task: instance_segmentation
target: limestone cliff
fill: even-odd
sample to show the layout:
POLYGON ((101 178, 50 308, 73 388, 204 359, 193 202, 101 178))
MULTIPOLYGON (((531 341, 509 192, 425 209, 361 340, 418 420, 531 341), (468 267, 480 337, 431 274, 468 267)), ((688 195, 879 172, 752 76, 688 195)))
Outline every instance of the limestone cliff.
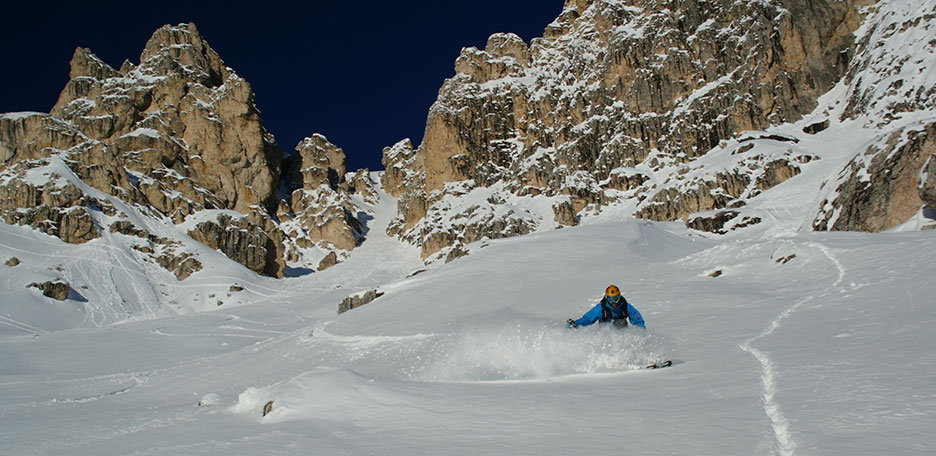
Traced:
POLYGON ((182 280, 201 269, 193 239, 261 274, 281 277, 291 263, 304 269, 329 267, 348 257, 367 237, 368 206, 379 201, 379 187, 398 202, 388 233, 421 248, 426 261, 450 260, 464 254, 475 241, 574 225, 593 217, 680 221, 693 230, 722 234, 758 226, 766 219, 798 229, 879 231, 893 228, 916 216, 933 218, 936 90, 928 74, 936 62, 931 30, 936 26, 936 0, 926 0, 914 7, 896 0, 567 0, 560 16, 529 44, 510 32, 491 35, 484 49, 463 48, 428 114, 423 141, 416 149, 408 139, 383 149, 384 173, 347 172, 344 151, 321 135, 310 135, 284 156, 265 127, 249 84, 224 64, 191 23, 161 27, 148 41, 137 65, 126 61, 117 71, 82 47, 74 52, 69 80, 50 113, 0 114, 0 215, 6 223, 26 225, 74 244, 112 235, 129 236, 135 249, 182 280))
POLYGON ((920 191, 920 198, 931 208, 936 209, 936 158, 936 154, 930 156, 927 164, 921 172, 919 189, 920 191))
POLYGON ((715 170, 687 175, 698 159, 742 133, 797 120, 817 107, 817 98, 841 80, 854 53, 854 32, 861 23, 860 0, 828 1, 789 0, 772 2, 629 0, 567 0, 560 16, 545 29, 544 36, 527 44, 514 34, 494 34, 483 49, 465 48, 455 62, 456 75, 445 82, 428 116, 424 139, 418 150, 402 154, 398 146, 385 152, 386 178, 401 196, 400 214, 391 231, 422 245, 424 257, 474 236, 499 237, 527 232, 543 225, 574 225, 582 215, 624 201, 635 201, 634 215, 655 220, 687 219, 691 214, 743 203, 739 199, 770 188, 798 173, 801 165, 814 157, 801 153, 772 156, 750 153, 742 171, 715 170), (447 199, 480 188, 497 188, 503 200, 542 195, 553 200, 553 220, 537 217, 513 204, 511 211, 487 210, 476 204, 455 209, 447 199), (448 223, 459 218, 477 220, 481 223, 448 223))
MULTIPOLYGON (((32 113, 0 115, 0 213, 6 223, 29 225, 74 244, 98 238, 110 225, 117 234, 142 232, 140 249, 182 279, 199 269, 196 259, 178 241, 150 235, 151 228, 129 224, 125 210, 141 211, 145 225, 178 224, 203 211, 221 211, 217 217, 200 217, 198 225, 188 231, 190 237, 220 251, 258 273, 282 277, 286 259, 298 260, 297 248, 271 216, 279 207, 283 154, 264 125, 249 84, 227 66, 190 23, 159 28, 146 44, 138 64, 126 62, 116 71, 87 49, 77 48, 71 60, 70 78, 50 114, 32 113), (130 205, 121 210, 114 209, 116 200, 130 205), (186 260, 191 267, 177 269, 186 260)), ((351 250, 359 240, 352 229, 356 222, 342 197, 318 197, 299 192, 292 195, 289 212, 300 215, 309 234, 307 247, 322 241, 330 248, 351 250), (308 215, 337 212, 337 217, 308 215)), ((327 188, 348 192, 343 155, 336 147, 325 166, 306 162, 320 159, 307 154, 302 143, 298 153, 303 164, 285 178, 284 187, 313 193, 321 182, 328 181, 327 188)), ((363 191, 367 178, 356 181, 363 191)))
POLYGON ((113 181, 94 179, 89 183, 109 194, 114 184, 125 187, 117 175, 124 169, 141 177, 153 177, 155 181, 137 187, 158 210, 178 220, 200 208, 222 208, 245 212, 253 205, 274 206, 277 191, 281 153, 264 127, 249 84, 226 66, 202 38, 193 24, 163 27, 156 31, 147 43, 137 66, 125 62, 120 71, 113 70, 86 49, 78 48, 72 57, 70 79, 50 113, 76 127, 82 134, 101 145, 75 157, 82 166, 92 165, 109 166, 110 153, 118 161, 107 171, 113 181), (169 198, 159 196, 178 191, 179 197, 169 198))
POLYGON ((360 210, 349 197, 354 192, 370 195, 373 191, 373 185, 364 171, 359 172, 350 183, 346 179, 345 153, 320 134, 305 139, 297 146, 287 169, 287 186, 291 191, 289 201, 282 204, 277 217, 286 226, 288 236, 302 248, 315 244, 332 249, 351 251, 363 241, 364 227, 357 217, 360 210))
POLYGON ((932 183, 927 180, 927 162, 931 170, 936 147, 936 84, 928 75, 936 62, 936 49, 933 45, 933 31, 936 27, 936 2, 927 1, 912 5, 882 0, 869 11, 864 33, 843 84, 847 84, 846 102, 838 121, 858 124, 868 131, 875 132, 876 138, 865 149, 856 151, 853 157, 828 184, 830 191, 823 200, 812 227, 819 230, 852 230, 878 232, 896 227, 920 212, 924 203, 932 206, 932 183), (898 47, 885 45, 894 42, 898 47))

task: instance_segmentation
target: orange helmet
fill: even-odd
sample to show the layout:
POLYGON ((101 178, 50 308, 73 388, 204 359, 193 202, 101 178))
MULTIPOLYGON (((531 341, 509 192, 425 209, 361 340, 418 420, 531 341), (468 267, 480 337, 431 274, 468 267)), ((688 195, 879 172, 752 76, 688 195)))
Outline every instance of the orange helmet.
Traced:
POLYGON ((614 285, 610 285, 606 290, 605 295, 607 297, 613 297, 620 296, 620 291, 618 287, 614 285))

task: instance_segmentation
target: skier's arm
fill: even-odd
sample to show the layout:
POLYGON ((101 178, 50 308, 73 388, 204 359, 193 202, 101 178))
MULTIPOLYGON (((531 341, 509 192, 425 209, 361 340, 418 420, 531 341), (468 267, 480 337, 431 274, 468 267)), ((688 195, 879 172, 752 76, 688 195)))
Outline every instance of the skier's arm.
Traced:
POLYGON ((601 318, 601 305, 599 304, 594 307, 587 312, 579 319, 574 321, 576 326, 587 326, 593 324, 601 318))
POLYGON ((643 319, 639 312, 634 307, 627 303, 627 311, 629 319, 631 324, 645 329, 645 324, 643 319))

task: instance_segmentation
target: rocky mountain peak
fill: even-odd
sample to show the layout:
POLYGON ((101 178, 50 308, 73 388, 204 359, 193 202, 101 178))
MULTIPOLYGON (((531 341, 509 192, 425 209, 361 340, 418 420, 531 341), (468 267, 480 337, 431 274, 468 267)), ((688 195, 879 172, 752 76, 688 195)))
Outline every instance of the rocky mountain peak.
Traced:
POLYGON ((182 281, 202 268, 192 242, 205 244, 257 273, 281 277, 287 261, 313 265, 330 252, 336 261, 362 242, 364 229, 358 217, 363 210, 356 205, 374 201, 377 194, 369 173, 361 170, 348 183, 344 152, 320 134, 304 139, 287 160, 264 124, 249 84, 225 64, 192 24, 164 25, 147 42, 137 65, 126 60, 117 72, 87 49, 78 48, 73 55, 69 80, 50 114, 37 113, 0 116, 0 213, 7 223, 32 226, 69 243, 84 243, 108 233, 132 238, 137 251, 142 252, 182 281))
POLYGON ((208 87, 215 87, 224 83, 230 72, 218 55, 200 35, 195 25, 191 23, 174 25, 166 25, 155 31, 147 43, 140 57, 141 66, 151 69, 154 75, 163 76, 182 72, 191 73, 188 77, 193 77, 200 83, 208 87))
POLYGON ((502 58, 506 57, 515 59, 522 65, 529 64, 531 58, 528 47, 524 41, 518 35, 511 33, 498 33, 490 36, 486 44, 485 50, 492 58, 502 58))
POLYGON ((334 190, 338 189, 340 185, 344 184, 346 171, 345 155, 342 149, 328 141, 326 137, 320 134, 316 134, 302 140, 295 148, 295 160, 288 172, 290 188, 300 188, 311 191, 321 185, 325 185, 334 190))
POLYGON ((77 79, 83 77, 94 79, 101 79, 117 77, 119 73, 93 54, 90 49, 80 47, 76 48, 70 63, 70 79, 77 79))
POLYGON ((30 119, 9 117, 0 120, 14 128, 0 129, 1 141, 11 152, 5 168, 3 216, 8 223, 33 225, 68 242, 80 243, 96 237, 110 225, 119 233, 142 238, 161 264, 183 278, 197 270, 197 260, 183 247, 186 242, 152 235, 161 219, 178 225, 200 212, 215 210, 233 210, 244 216, 237 220, 228 215, 213 220, 202 220, 191 236, 224 252, 257 272, 275 275, 283 273, 283 247, 280 234, 266 213, 276 207, 282 153, 263 124, 250 85, 226 66, 190 23, 159 28, 146 45, 138 65, 125 62, 117 72, 87 49, 77 48, 71 62, 71 77, 50 114, 40 114, 30 119), (108 208, 130 204, 153 221, 153 226, 127 225, 126 215, 108 208), (39 186, 27 177, 48 166, 57 166, 52 178, 39 186), (250 234, 241 237, 228 235, 233 228, 250 234))
POLYGON ((382 154, 382 164, 385 169, 382 179, 383 190, 392 196, 399 197, 406 189, 425 182, 423 157, 418 151, 413 148, 411 140, 407 138, 398 142, 392 146, 384 148, 382 154))
POLYGON ((329 250, 351 251, 363 241, 364 235, 363 224, 358 217, 362 211, 351 197, 353 193, 358 193, 366 200, 370 200, 374 195, 373 182, 360 171, 350 183, 346 179, 345 155, 342 149, 331 143, 320 133, 302 140, 296 147, 294 153, 287 161, 285 184, 290 192, 289 200, 281 203, 277 213, 278 220, 282 223, 290 239, 300 248, 309 248, 315 246, 329 250))
MULTIPOLYGON (((400 199, 400 211, 389 232, 423 247, 424 257, 446 256, 479 235, 494 238, 557 226, 571 225, 610 206, 623 207, 635 217, 661 221, 683 220, 691 227, 723 234, 733 226, 755 226, 760 218, 741 209, 748 201, 799 174, 820 155, 800 147, 764 153, 756 147, 760 138, 797 144, 797 135, 747 134, 797 122, 816 111, 821 97, 842 82, 849 87, 848 104, 838 103, 798 134, 816 134, 827 127, 831 110, 853 119, 864 116, 892 119, 894 112, 930 109, 931 81, 908 76, 932 61, 909 56, 932 54, 924 43, 929 19, 902 6, 860 0, 710 1, 682 0, 568 0, 559 16, 529 46, 512 34, 493 34, 484 50, 465 48, 455 62, 456 75, 445 81, 429 113, 423 142, 417 151, 403 155, 397 147, 384 151, 388 177, 400 199), (894 48, 880 44, 899 32, 914 43, 905 58, 893 58, 894 48), (730 155, 730 167, 720 168, 700 164, 710 155, 730 155), (528 197, 546 197, 553 211, 535 211, 528 197), (886 98, 887 93, 901 93, 904 97, 886 98), (905 67, 903 78, 891 77, 905 67), (891 15, 878 17, 883 8, 891 15)), ((881 160, 873 169, 880 174, 905 166, 915 174, 929 153, 928 130, 918 125, 888 144, 884 132, 868 155, 914 153, 910 161, 881 160)), ((915 193, 877 216, 881 222, 846 224, 846 218, 814 224, 817 229, 888 229, 920 205, 915 193)), ((916 183, 902 178, 900 185, 883 185, 880 195, 866 199, 869 205, 914 190, 916 183)), ((858 220, 880 211, 849 210, 858 220)), ((847 204, 844 196, 831 206, 847 204)), ((853 166, 858 174, 868 166, 853 166)))
MULTIPOLYGON (((397 200, 397 214, 387 232, 421 248, 426 261, 456 259, 472 242, 573 225, 607 215, 682 222, 693 230, 723 234, 757 225, 775 209, 761 209, 775 188, 817 168, 835 175, 808 193, 817 199, 801 223, 808 229, 888 230, 933 202, 936 94, 931 78, 923 77, 936 61, 931 43, 936 0, 926 0, 919 10, 894 0, 793 0, 771 1, 697 0, 567 0, 561 14, 528 44, 511 32, 491 35, 483 49, 465 47, 454 61, 455 75, 444 82, 428 114, 422 145, 403 140, 383 150, 382 189, 397 200), (832 170, 821 145, 836 144, 843 132, 857 133, 834 163, 847 163, 832 170)), ((75 49, 68 81, 51 113, 0 114, 0 214, 7 223, 32 226, 66 242, 83 243, 105 235, 123 236, 181 280, 200 270, 195 240, 264 275, 283 276, 288 262, 309 265, 325 256, 319 270, 347 257, 365 239, 368 206, 379 196, 371 173, 364 169, 348 177, 343 150, 320 134, 303 139, 286 158, 266 128, 249 84, 226 65, 191 23, 160 27, 146 44, 137 65, 126 60, 116 71, 87 49, 75 49)))

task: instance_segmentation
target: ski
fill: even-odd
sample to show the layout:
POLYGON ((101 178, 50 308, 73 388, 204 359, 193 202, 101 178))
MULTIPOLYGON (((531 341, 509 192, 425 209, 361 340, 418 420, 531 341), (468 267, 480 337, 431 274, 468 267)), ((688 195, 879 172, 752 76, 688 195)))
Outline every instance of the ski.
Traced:
POLYGON ((656 369, 668 367, 672 365, 672 361, 671 360, 667 360, 665 361, 653 363, 644 367, 644 369, 656 369))

